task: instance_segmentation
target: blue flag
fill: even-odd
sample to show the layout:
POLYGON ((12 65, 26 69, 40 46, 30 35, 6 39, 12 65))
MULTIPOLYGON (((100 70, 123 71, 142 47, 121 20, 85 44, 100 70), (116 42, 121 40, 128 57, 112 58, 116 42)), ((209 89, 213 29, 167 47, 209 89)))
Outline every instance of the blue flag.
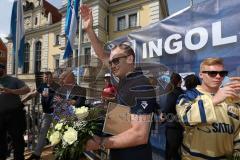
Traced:
POLYGON ((11 24, 11 33, 13 44, 13 52, 14 56, 17 52, 18 54, 18 65, 20 68, 23 64, 24 46, 25 33, 24 28, 24 24, 23 11, 22 0, 14 0, 13 7, 12 6, 11 24))
POLYGON ((69 58, 73 51, 74 45, 74 37, 75 39, 78 23, 78 15, 79 1, 81 0, 68 0, 67 11, 66 21, 65 25, 65 33, 67 37, 67 43, 63 58, 65 58, 63 59, 69 58))

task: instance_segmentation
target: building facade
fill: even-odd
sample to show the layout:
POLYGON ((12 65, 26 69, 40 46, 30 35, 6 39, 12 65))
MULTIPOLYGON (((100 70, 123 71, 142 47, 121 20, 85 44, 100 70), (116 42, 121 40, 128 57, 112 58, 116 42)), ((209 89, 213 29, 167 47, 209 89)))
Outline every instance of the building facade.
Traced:
MULTIPOLYGON (((24 3, 24 17, 26 37, 25 40, 24 65, 18 72, 18 77, 26 81, 31 86, 35 86, 35 73, 42 71, 53 71, 58 68, 72 67, 74 69, 80 66, 81 70, 80 85, 84 87, 88 88, 88 97, 90 98, 100 94, 104 83, 103 78, 104 73, 109 72, 108 70, 98 59, 92 48, 86 33, 82 29, 80 37, 78 30, 75 40, 74 50, 71 58, 67 60, 63 60, 63 56, 66 44, 65 26, 66 14, 67 0, 62 0, 62 5, 59 10, 45 0, 26 0, 24 3), (79 42, 79 37, 81 38, 80 51, 80 55, 78 58, 79 42)), ((168 16, 168 9, 166 0, 83 0, 83 4, 87 4, 92 8, 93 18, 93 26, 96 34, 102 43, 105 43, 119 37, 126 35, 131 32, 138 30, 148 25, 156 22, 168 16)), ((14 57, 9 53, 8 58, 8 64, 7 68, 8 74, 14 74, 14 57)), ((7 46, 10 53, 12 53, 12 44, 10 40, 7 46)))
POLYGON ((7 65, 7 48, 5 44, 0 37, 0 63, 2 63, 6 65, 7 65))
MULTIPOLYGON (((25 41, 24 56, 23 66, 18 70, 18 77, 26 82, 30 87, 35 88, 35 73, 46 71, 53 71, 54 69, 59 67, 59 57, 61 53, 60 47, 60 43, 61 21, 62 17, 57 8, 45 0, 27 0, 23 3, 24 15, 25 41)), ((8 74, 15 74, 14 63, 14 58, 10 53, 8 57, 8 65, 7 70, 8 74)), ((9 52, 12 53, 12 44, 11 39, 8 43, 9 52)))
MULTIPOLYGON (((91 7, 93 16, 93 27, 95 32, 99 39, 103 43, 110 41, 122 36, 126 35, 131 32, 141 29, 146 26, 156 22, 168 16, 168 8, 166 0, 83 0, 83 4, 87 4, 91 7)), ((73 53, 72 62, 70 65, 72 68, 77 67, 78 61, 79 59, 80 63, 80 67, 83 68, 83 73, 81 76, 81 85, 88 88, 88 98, 94 97, 93 98, 99 97, 103 86, 103 77, 104 73, 109 72, 107 68, 99 61, 95 54, 93 50, 86 34, 83 29, 82 34, 80 52, 80 57, 78 58, 78 53, 79 35, 76 36, 75 45, 75 49, 73 53)), ((67 0, 62 0, 62 6, 60 10, 63 17, 62 19, 61 40, 61 46, 63 50, 60 58, 61 60, 61 65, 66 66, 65 62, 62 58, 66 43, 66 39, 64 34, 67 0)))

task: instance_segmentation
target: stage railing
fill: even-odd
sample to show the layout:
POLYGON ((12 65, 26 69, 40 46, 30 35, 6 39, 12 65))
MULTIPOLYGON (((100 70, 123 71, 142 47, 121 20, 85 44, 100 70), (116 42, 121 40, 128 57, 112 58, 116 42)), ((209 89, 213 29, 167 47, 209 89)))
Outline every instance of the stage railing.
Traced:
POLYGON ((26 131, 24 137, 26 144, 28 149, 33 149, 35 147, 37 140, 38 136, 37 138, 40 128, 41 118, 42 112, 40 108, 41 108, 41 104, 39 103, 35 103, 35 100, 31 100, 33 101, 28 101, 31 103, 25 104, 26 116, 26 127, 27 125, 26 131))

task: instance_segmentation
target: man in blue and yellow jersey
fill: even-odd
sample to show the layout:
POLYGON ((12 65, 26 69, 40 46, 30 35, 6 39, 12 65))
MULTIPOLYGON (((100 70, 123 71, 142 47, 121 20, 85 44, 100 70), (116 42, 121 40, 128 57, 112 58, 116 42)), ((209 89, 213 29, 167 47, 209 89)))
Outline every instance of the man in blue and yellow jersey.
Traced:
POLYGON ((224 78, 229 73, 224 68, 223 60, 219 58, 207 58, 201 63, 199 76, 202 80, 202 84, 180 96, 177 103, 177 113, 181 122, 184 126, 185 130, 184 134, 184 138, 182 146, 182 159, 185 160, 214 159, 220 160, 221 159, 226 159, 229 157, 235 158, 240 158, 240 105, 236 102, 226 102, 230 98, 239 100, 240 82, 240 77, 236 77, 230 78, 231 81, 223 87, 220 87, 224 78))

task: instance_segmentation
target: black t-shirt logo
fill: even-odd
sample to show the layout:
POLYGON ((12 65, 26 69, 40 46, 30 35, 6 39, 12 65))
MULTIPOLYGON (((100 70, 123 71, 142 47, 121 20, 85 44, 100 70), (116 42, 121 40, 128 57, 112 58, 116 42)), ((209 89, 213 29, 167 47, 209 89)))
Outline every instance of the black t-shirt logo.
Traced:
POLYGON ((143 108, 143 109, 147 109, 146 108, 148 105, 147 101, 143 101, 142 100, 141 105, 143 108))

